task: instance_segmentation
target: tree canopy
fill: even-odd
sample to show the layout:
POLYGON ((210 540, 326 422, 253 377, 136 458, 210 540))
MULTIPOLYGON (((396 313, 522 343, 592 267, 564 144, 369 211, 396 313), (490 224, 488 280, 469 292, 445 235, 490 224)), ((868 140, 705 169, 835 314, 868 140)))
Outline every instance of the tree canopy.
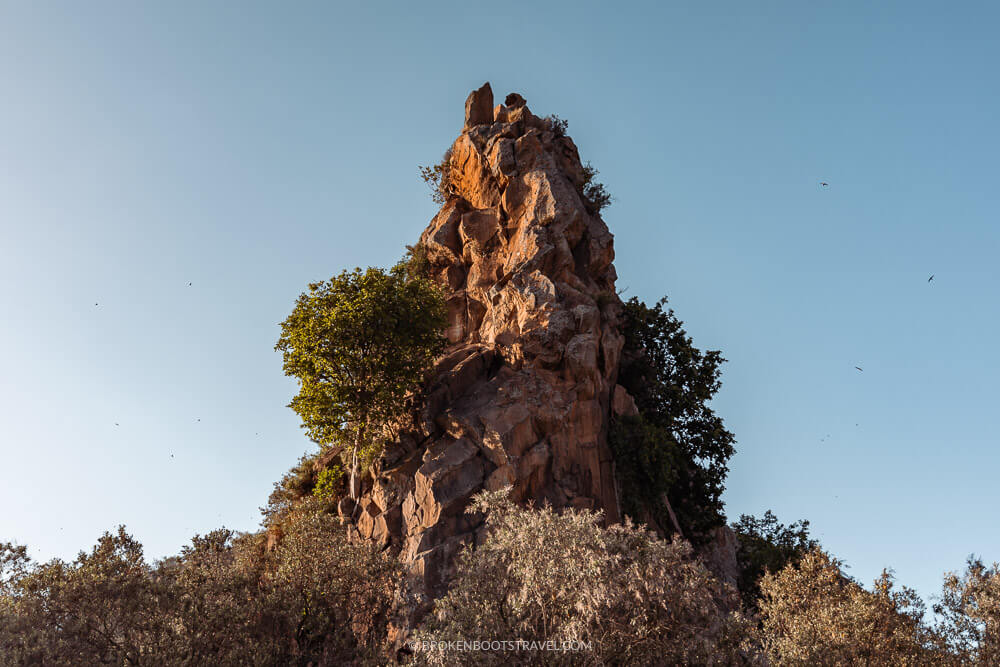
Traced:
MULTIPOLYGON (((625 338, 619 381, 634 398, 645 426, 640 430, 642 446, 663 450, 635 456, 641 460, 656 461, 661 468, 641 490, 647 505, 650 499, 665 495, 687 537, 694 539, 725 521, 721 499, 730 458, 734 452, 734 437, 709 405, 720 386, 720 367, 725 360, 719 351, 703 352, 696 348, 672 310, 665 309, 665 297, 651 307, 634 297, 625 303, 623 331, 625 338), (669 462, 675 467, 668 475, 661 467, 669 462)), ((658 521, 662 528, 672 523, 668 517, 658 521)), ((655 514, 664 508, 656 506, 650 508, 655 514)))
POLYGON ((445 303, 436 286, 425 278, 410 275, 401 267, 388 272, 375 268, 347 270, 325 282, 311 283, 308 291, 300 295, 291 314, 282 324, 282 333, 275 347, 283 353, 285 374, 299 379, 299 392, 290 403, 311 438, 323 446, 339 445, 352 453, 352 496, 356 493, 353 482, 360 461, 367 465, 381 449, 383 430, 404 413, 406 396, 418 386, 433 360, 444 349, 445 303))

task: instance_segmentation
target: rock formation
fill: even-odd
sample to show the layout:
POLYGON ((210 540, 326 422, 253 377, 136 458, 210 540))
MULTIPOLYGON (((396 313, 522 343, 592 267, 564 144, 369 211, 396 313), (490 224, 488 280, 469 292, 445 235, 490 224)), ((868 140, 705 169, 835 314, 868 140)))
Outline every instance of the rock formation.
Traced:
POLYGON ((533 115, 520 95, 513 94, 495 108, 489 83, 471 94, 465 105, 465 127, 452 146, 445 175, 447 200, 419 239, 433 277, 445 289, 450 321, 447 333, 450 347, 437 364, 412 428, 404 429, 376 466, 355 508, 350 508, 360 537, 388 544, 409 564, 423 593, 431 597, 440 592, 450 561, 462 545, 476 539, 482 519, 464 514, 469 498, 477 491, 512 486, 515 500, 603 510, 611 523, 620 518, 607 431, 613 405, 628 406, 632 401, 615 382, 623 339, 617 328, 621 303, 616 295, 613 238, 604 222, 583 195, 586 176, 573 141, 551 122, 533 115))
MULTIPOLYGON (((445 291, 449 315, 448 350, 437 363, 411 423, 404 426, 366 479, 358 503, 342 502, 341 514, 352 517, 355 537, 383 543, 409 565, 418 597, 416 616, 443 591, 455 554, 482 534, 482 518, 464 513, 471 496, 484 489, 495 490, 510 486, 514 500, 602 510, 609 524, 621 519, 608 435, 612 415, 636 414, 634 399, 616 382, 623 339, 618 327, 622 304, 615 292, 613 237, 585 192, 587 176, 574 144, 557 122, 532 115, 524 98, 514 92, 496 107, 488 83, 466 99, 464 128, 446 155, 441 188, 447 199, 419 239, 429 272, 445 291)), ((717 536, 708 558, 729 579, 734 566, 732 534, 717 536)))

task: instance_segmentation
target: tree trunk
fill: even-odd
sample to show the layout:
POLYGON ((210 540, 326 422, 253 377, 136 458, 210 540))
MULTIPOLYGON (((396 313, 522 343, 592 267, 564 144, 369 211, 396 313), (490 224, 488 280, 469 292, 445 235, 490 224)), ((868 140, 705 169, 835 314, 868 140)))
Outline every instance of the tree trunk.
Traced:
POLYGON ((360 427, 356 433, 354 446, 352 450, 351 472, 350 481, 350 495, 351 499, 357 501, 359 494, 357 487, 359 467, 358 454, 362 440, 362 430, 360 427))
POLYGON ((683 539, 684 535, 682 531, 676 516, 666 493, 662 493, 662 499, 668 512, 670 518, 679 536, 683 539))

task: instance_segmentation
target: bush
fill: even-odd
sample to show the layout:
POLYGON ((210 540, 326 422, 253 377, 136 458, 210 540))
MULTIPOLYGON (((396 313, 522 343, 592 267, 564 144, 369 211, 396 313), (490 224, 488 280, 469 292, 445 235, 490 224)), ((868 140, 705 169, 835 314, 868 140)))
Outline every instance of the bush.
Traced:
POLYGON ((795 565, 808 552, 818 547, 818 542, 808 537, 809 521, 801 520, 786 526, 778 522, 777 517, 768 509, 761 520, 749 515, 743 515, 731 526, 739 539, 738 560, 740 569, 739 584, 744 606, 748 610, 756 609, 760 594, 759 580, 766 573, 776 573, 791 565, 795 565))
POLYGON ((890 573, 886 570, 875 582, 870 592, 842 575, 839 561, 816 549, 803 556, 797 565, 791 565, 779 572, 765 575, 760 584, 762 595, 760 603, 762 642, 770 663, 776 666, 795 665, 919 665, 946 663, 950 658, 942 649, 941 639, 923 623, 924 606, 913 591, 904 587, 897 590, 890 573))
POLYGON ((418 165, 422 180, 430 187, 432 200, 439 205, 444 204, 451 195, 451 166, 452 151, 450 147, 444 154, 439 164, 428 166, 418 165))
POLYGON ((280 481, 274 483, 274 487, 268 499, 267 505, 261 509, 266 523, 284 514, 294 506, 295 502, 311 494, 316 483, 316 475, 314 464, 318 455, 303 454, 296 465, 283 475, 280 481))
POLYGON ((419 243, 414 245, 407 245, 404 256, 393 269, 394 272, 404 276, 407 280, 411 280, 430 277, 431 265, 426 248, 423 244, 419 243))
POLYGON ((565 137, 568 129, 568 122, 558 116, 553 114, 546 117, 544 119, 550 131, 552 131, 555 137, 565 137))
POLYGON ((613 202, 613 198, 602 183, 600 183, 595 180, 599 172, 588 162, 583 168, 584 180, 582 186, 582 195, 589 211, 595 214, 599 213, 613 202))
POLYGON ((691 546, 681 541, 665 542, 629 523, 602 529, 600 513, 567 510, 561 515, 546 507, 538 510, 515 507, 503 492, 479 494, 468 511, 486 513, 487 536, 479 547, 465 550, 459 557, 449 592, 435 603, 434 610, 415 636, 416 641, 478 640, 575 641, 590 645, 590 650, 559 653, 547 652, 489 653, 435 652, 417 653, 418 660, 434 664, 568 664, 738 664, 744 659, 737 636, 746 628, 741 616, 727 611, 735 602, 735 591, 716 581, 693 556, 691 546))
POLYGON ((329 467, 321 471, 317 477, 316 483, 312 493, 315 497, 325 500, 335 500, 341 497, 343 491, 344 473, 343 469, 340 465, 334 464, 329 467))
POLYGON ((965 571, 961 576, 953 572, 946 574, 941 599, 933 608, 941 620, 938 627, 952 651, 965 664, 990 665, 1000 664, 1000 567, 997 563, 987 566, 980 560, 970 556, 965 571))
POLYGON ((268 549, 264 534, 237 536, 224 528, 196 538, 177 556, 151 568, 143 558, 141 545, 120 528, 116 534, 105 534, 90 554, 82 554, 72 564, 56 560, 37 566, 17 547, 0 544, 0 653, 4 665, 70 665, 125 664, 174 665, 304 665, 327 666, 374 661, 385 655, 390 612, 397 600, 403 575, 399 563, 370 544, 349 544, 339 520, 306 501, 287 515, 281 540, 268 549))

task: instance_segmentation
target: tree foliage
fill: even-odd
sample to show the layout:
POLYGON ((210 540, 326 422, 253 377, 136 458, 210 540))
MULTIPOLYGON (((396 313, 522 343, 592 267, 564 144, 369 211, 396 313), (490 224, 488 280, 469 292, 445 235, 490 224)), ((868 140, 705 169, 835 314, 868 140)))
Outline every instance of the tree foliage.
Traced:
POLYGON ((759 580, 766 572, 776 573, 791 565, 795 565, 808 552, 818 547, 818 542, 809 536, 809 521, 801 520, 788 525, 781 524, 771 511, 767 510, 761 519, 745 514, 732 527, 739 540, 738 559, 740 571, 738 584, 745 608, 755 609, 760 595, 759 580))
POLYGON ((762 597, 760 603, 762 645, 771 664, 776 666, 847 665, 918 665, 949 664, 953 659, 943 648, 940 637, 925 624, 923 603, 913 591, 905 587, 897 588, 890 572, 886 571, 875 581, 871 592, 842 575, 840 562, 819 549, 814 549, 803 556, 798 563, 773 574, 766 574, 761 581, 762 597))
MULTIPOLYGON (((674 475, 657 474, 656 487, 641 489, 643 496, 655 498, 665 493, 686 535, 696 540, 710 529, 724 523, 722 496, 729 459, 734 453, 734 437, 709 405, 720 386, 720 367, 724 360, 719 351, 703 352, 696 348, 672 310, 665 310, 666 299, 661 299, 652 309, 634 297, 625 303, 623 332, 625 337, 619 381, 634 398, 642 418, 655 432, 663 453, 646 455, 661 461, 676 460, 674 475)), ((647 448, 651 432, 647 429, 644 434, 647 448)), ((667 517, 661 517, 660 525, 670 525, 667 517)), ((631 493, 631 489, 623 488, 623 493, 631 493)))
POLYGON ((946 640, 951 651, 965 664, 990 665, 1000 664, 1000 567, 997 563, 987 566, 980 559, 970 556, 965 571, 960 575, 954 572, 946 573, 941 598, 933 607, 940 620, 938 628, 946 640))
POLYGON ((0 560, 7 559, 7 573, 0 594, 0 654, 4 665, 337 665, 384 656, 389 616, 403 578, 399 564, 374 546, 347 544, 344 527, 332 516, 305 506, 290 515, 279 544, 268 550, 264 534, 237 536, 224 528, 196 538, 177 556, 152 567, 144 561, 141 545, 123 530, 103 536, 90 554, 82 554, 72 563, 57 561, 36 565, 11 545, 0 546, 0 560))
POLYGON ((388 272, 375 268, 346 271, 325 282, 314 283, 299 297, 291 314, 282 324, 282 333, 275 347, 283 353, 285 373, 299 380, 299 391, 289 405, 299 416, 310 437, 321 445, 340 445, 351 453, 352 498, 357 492, 354 481, 360 465, 367 465, 381 450, 384 430, 405 412, 405 397, 418 386, 434 358, 443 350, 446 313, 442 296, 435 285, 425 278, 408 276, 402 269, 388 272))

